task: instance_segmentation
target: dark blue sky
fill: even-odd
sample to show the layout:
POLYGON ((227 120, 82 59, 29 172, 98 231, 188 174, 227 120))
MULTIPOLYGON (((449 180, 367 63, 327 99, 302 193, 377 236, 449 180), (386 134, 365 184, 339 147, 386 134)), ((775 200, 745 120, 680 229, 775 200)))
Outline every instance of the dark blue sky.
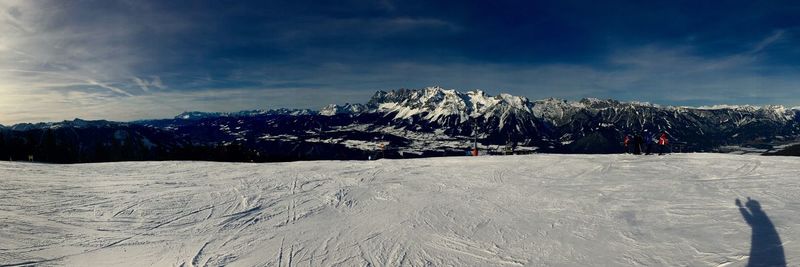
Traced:
POLYGON ((575 99, 586 97, 610 98, 676 105, 751 104, 780 104, 800 107, 800 71, 800 1, 326 1, 17 1, 0 2, 0 90, 5 96, 0 102, 0 123, 65 119, 75 117, 121 119, 167 117, 186 110, 229 111, 244 109, 285 107, 314 108, 330 103, 365 102, 375 90, 422 87, 435 85, 462 90, 482 89, 492 93, 506 92, 534 99, 552 97, 575 99))

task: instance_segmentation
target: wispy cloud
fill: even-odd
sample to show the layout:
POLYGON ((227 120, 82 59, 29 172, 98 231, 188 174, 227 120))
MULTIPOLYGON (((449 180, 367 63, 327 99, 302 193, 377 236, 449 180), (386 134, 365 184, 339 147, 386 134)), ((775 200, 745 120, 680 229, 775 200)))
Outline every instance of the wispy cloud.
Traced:
MULTIPOLYGON (((133 96, 132 94, 125 90, 113 85, 95 80, 81 77, 77 77, 57 72, 38 71, 11 69, 0 69, 0 72, 19 73, 36 74, 34 77, 39 80, 36 84, 42 85, 44 82, 40 80, 49 81, 53 81, 48 77, 56 77, 60 80, 65 80, 72 81, 67 83, 61 82, 50 83, 49 87, 67 87, 74 88, 81 85, 95 86, 107 89, 116 93, 127 96, 133 96), (82 81, 84 83, 74 83, 82 81)), ((19 84, 15 86, 20 86, 19 84)))
POLYGON ((134 77, 133 79, 136 83, 143 91, 148 92, 149 92, 149 83, 137 77, 134 77))
POLYGON ((165 89, 167 88, 163 83, 160 77, 158 76, 153 76, 151 82, 150 80, 150 85, 160 89, 165 89))
POLYGON ((213 1, 184 5, 167 1, 53 1, 2 0, 0 8, 0 123, 75 117, 119 119, 167 117, 184 110, 229 111, 239 109, 282 107, 314 108, 330 103, 365 101, 376 90, 436 85, 467 90, 479 88, 492 93, 506 92, 536 98, 557 97, 566 98, 597 97, 671 104, 697 103, 702 104, 785 104, 795 106, 800 102, 795 90, 800 84, 797 72, 799 26, 784 22, 797 15, 776 4, 757 3, 747 17, 740 16, 744 7, 734 6, 710 10, 678 6, 654 11, 651 6, 630 4, 622 8, 614 5, 586 3, 577 8, 567 1, 544 3, 465 2, 461 5, 443 5, 434 1, 345 1, 336 5, 310 4, 303 1, 286 1, 276 10, 272 1, 244 1, 220 5, 213 1), (719 18, 719 23, 708 23, 707 17, 719 18))
POLYGON ((160 89, 165 89, 166 87, 159 76, 153 76, 151 81, 148 81, 144 79, 137 77, 133 77, 133 81, 145 92, 149 92, 151 86, 160 89))
POLYGON ((89 79, 89 80, 86 81, 88 84, 97 86, 108 89, 114 92, 128 96, 133 96, 133 95, 124 90, 114 86, 89 79))
POLYGON ((758 53, 765 49, 767 47, 774 43, 779 41, 784 37, 785 31, 786 30, 776 30, 774 33, 767 37, 762 40, 755 45, 753 47, 751 51, 749 52, 752 54, 758 53))

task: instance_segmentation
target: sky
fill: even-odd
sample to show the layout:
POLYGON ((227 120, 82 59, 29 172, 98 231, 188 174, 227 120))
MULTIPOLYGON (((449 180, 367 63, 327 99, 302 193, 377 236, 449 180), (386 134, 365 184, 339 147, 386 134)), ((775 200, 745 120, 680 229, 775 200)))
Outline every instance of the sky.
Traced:
POLYGON ((364 103, 377 90, 439 86, 461 90, 481 89, 491 94, 506 93, 540 99, 552 97, 573 100, 590 97, 686 106, 735 104, 800 106, 800 1, 435 1, 355 0, 226 1, 78 0, 74 1, 0 0, 0 124, 83 119, 129 120, 171 117, 185 111, 230 111, 278 108, 318 108, 331 103, 364 103))

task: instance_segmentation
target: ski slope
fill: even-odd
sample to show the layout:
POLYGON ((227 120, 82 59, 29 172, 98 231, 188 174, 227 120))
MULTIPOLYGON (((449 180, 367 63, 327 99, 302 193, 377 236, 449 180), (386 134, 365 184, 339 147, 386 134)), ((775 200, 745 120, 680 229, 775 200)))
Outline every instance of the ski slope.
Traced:
POLYGON ((193 162, 136 162, 64 165, 0 162, 0 266, 32 264, 51 266, 544 266, 744 266, 749 262, 751 241, 764 248, 764 238, 751 239, 751 229, 733 201, 757 200, 778 233, 788 266, 800 266, 800 158, 715 154, 675 154, 664 156, 602 155, 547 155, 432 158, 404 160, 298 162, 262 164, 193 162))

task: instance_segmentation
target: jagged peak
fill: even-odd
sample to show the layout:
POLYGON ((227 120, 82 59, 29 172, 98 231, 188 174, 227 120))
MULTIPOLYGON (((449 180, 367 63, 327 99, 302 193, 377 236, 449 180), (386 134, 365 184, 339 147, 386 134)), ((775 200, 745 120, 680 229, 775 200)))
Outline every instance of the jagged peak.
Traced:
MULTIPOLYGON (((538 117, 553 118, 576 112, 582 109, 598 110, 607 109, 636 109, 646 107, 682 112, 692 112, 692 110, 715 110, 728 109, 747 112, 757 112, 773 118, 792 117, 799 113, 800 107, 795 107, 791 109, 778 105, 761 107, 746 105, 740 106, 726 105, 704 106, 698 107, 664 106, 647 102, 631 101, 624 101, 587 97, 576 101, 561 99, 553 97, 532 101, 525 97, 502 93, 493 96, 480 89, 474 89, 466 91, 460 91, 436 85, 415 89, 402 88, 389 90, 377 90, 366 104, 347 103, 343 104, 331 104, 321 108, 319 112, 309 111, 283 110, 269 112, 284 114, 316 114, 328 116, 338 114, 358 114, 366 112, 384 112, 394 114, 398 118, 405 118, 419 114, 428 119, 434 120, 455 115, 463 118, 484 116, 507 115, 509 111, 518 112, 529 112, 538 117)), ((243 113, 218 113, 188 112, 181 115, 209 115, 226 116, 239 115, 243 113)))
POLYGON ((583 98, 576 102, 576 106, 582 107, 593 108, 601 108, 616 107, 620 105, 621 104, 619 101, 611 99, 607 99, 603 100, 598 98, 589 97, 591 98, 583 98))
POLYGON ((484 91, 480 89, 474 89, 466 92, 467 95, 469 95, 484 96, 488 94, 484 91))
POLYGON ((751 111, 756 110, 761 108, 762 107, 751 105, 734 105, 722 104, 718 104, 716 105, 712 105, 708 106, 708 105, 696 107, 697 109, 708 110, 722 110, 726 109, 733 110, 747 110, 751 111))
POLYGON ((427 92, 455 92, 455 89, 447 89, 443 87, 436 85, 438 86, 430 86, 423 89, 427 92))
POLYGON ((721 104, 717 105, 707 106, 702 106, 695 108, 701 110, 730 110, 735 111, 760 112, 767 112, 774 113, 777 115, 788 116, 798 110, 798 107, 788 108, 783 105, 765 105, 761 106, 751 105, 728 105, 721 104))
POLYGON ((368 107, 365 105, 356 103, 356 104, 345 103, 344 105, 330 104, 320 109, 319 115, 327 116, 331 116, 339 114, 355 114, 367 111, 368 107))
POLYGON ((539 103, 568 103, 568 101, 567 100, 553 97, 547 97, 549 98, 539 99, 534 101, 534 102, 539 103))
POLYGON ((213 112, 191 111, 185 111, 175 116, 174 119, 185 119, 183 120, 197 119, 212 116, 220 116, 223 114, 219 112, 213 112))
POLYGON ((181 113, 174 117, 174 119, 181 120, 196 120, 208 118, 223 117, 240 117, 262 115, 313 115, 317 112, 309 109, 299 109, 279 108, 274 109, 266 109, 246 110, 234 112, 212 112, 192 111, 188 111, 181 113))

